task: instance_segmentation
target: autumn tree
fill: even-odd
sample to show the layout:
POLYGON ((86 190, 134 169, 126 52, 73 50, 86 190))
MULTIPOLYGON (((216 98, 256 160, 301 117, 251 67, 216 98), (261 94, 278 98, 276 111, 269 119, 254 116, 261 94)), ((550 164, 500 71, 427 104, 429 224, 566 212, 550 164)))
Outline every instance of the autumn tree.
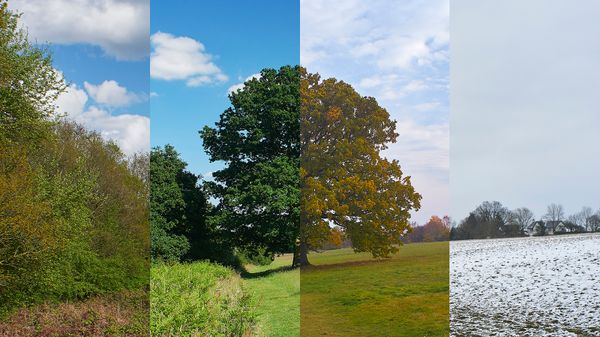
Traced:
POLYGON ((244 87, 228 95, 232 106, 224 111, 214 127, 205 126, 200 132, 205 150, 211 161, 220 161, 226 164, 224 168, 213 173, 214 181, 206 183, 207 189, 218 202, 214 214, 210 218, 211 225, 223 229, 233 245, 250 254, 274 254, 291 252, 298 237, 300 219, 299 164, 300 149, 299 140, 300 135, 299 124, 300 98, 299 91, 300 67, 285 66, 278 69, 263 69, 259 78, 246 81, 244 87))
POLYGON ((370 252, 375 257, 385 257, 397 250, 403 236, 409 228, 410 211, 419 209, 421 197, 412 186, 410 177, 404 175, 397 160, 390 160, 382 156, 381 152, 397 139, 396 124, 385 109, 380 106, 374 98, 361 96, 348 84, 333 78, 322 80, 318 74, 310 74, 303 68, 300 73, 301 121, 301 161, 300 178, 302 195, 301 218, 301 232, 295 264, 308 265, 308 250, 320 247, 330 236, 333 225, 340 227, 351 242, 355 252, 370 252))
POLYGON ((423 234, 423 242, 445 241, 449 239, 449 227, 447 223, 443 219, 436 216, 432 216, 428 222, 423 226, 424 233, 423 234))

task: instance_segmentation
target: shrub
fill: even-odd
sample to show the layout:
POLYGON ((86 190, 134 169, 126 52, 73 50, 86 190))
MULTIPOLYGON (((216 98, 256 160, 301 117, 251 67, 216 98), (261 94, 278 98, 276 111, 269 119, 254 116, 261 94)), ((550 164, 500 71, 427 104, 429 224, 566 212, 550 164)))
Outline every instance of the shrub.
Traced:
POLYGON ((152 336, 247 336, 254 328, 256 318, 254 312, 252 299, 242 286, 239 276, 230 268, 204 261, 203 262, 167 264, 163 263, 154 265, 151 270, 151 289, 150 293, 151 313, 150 318, 152 336))

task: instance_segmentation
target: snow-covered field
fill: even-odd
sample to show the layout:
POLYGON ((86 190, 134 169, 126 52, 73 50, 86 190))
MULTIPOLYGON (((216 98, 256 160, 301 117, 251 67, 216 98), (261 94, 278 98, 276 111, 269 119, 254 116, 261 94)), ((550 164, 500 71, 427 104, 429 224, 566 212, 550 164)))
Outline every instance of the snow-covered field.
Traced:
POLYGON ((600 336, 600 234, 582 234, 528 238, 457 241, 451 242, 450 283, 451 336, 600 336))

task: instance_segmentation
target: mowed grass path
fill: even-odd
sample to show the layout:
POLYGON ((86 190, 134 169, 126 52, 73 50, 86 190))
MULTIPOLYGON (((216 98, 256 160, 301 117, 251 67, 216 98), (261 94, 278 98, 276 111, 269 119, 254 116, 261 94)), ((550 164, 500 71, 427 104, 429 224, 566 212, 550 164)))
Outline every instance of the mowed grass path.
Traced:
POLYGON ((449 335, 449 246, 447 242, 410 244, 400 247, 399 253, 388 259, 378 260, 371 258, 370 254, 355 254, 350 248, 309 254, 309 260, 315 266, 302 269, 301 274, 301 335, 306 337, 317 336, 353 336, 436 337, 449 335))
POLYGON ((254 299, 258 330, 261 335, 271 337, 291 337, 300 336, 300 269, 290 269, 293 255, 288 254, 276 258, 274 262, 267 266, 246 266, 247 272, 242 274, 243 285, 254 299))

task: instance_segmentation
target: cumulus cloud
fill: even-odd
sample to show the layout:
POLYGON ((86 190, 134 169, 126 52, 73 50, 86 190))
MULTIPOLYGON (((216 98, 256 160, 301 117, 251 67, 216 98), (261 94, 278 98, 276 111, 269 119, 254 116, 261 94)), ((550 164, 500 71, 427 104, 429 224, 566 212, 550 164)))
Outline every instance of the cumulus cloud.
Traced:
POLYGON ((72 44, 83 43, 98 46, 107 54, 120 60, 130 60, 143 59, 148 55, 149 49, 148 37, 149 33, 150 16, 149 9, 149 0, 12 0, 9 3, 10 7, 23 13, 22 19, 24 24, 28 29, 30 36, 40 42, 49 42, 59 44, 72 44))
POLYGON ((93 105, 87 106, 88 100, 88 93, 72 83, 67 90, 59 96, 56 103, 58 112, 65 115, 70 119, 100 133, 103 138, 115 141, 126 155, 131 155, 137 152, 144 151, 148 151, 149 147, 150 133, 149 127, 150 121, 148 117, 132 114, 127 114, 113 115, 108 111, 93 105))
POLYGON ((234 92, 236 92, 244 87, 245 82, 249 81, 253 79, 260 79, 261 75, 260 73, 256 73, 249 76, 244 80, 242 81, 244 82, 237 83, 233 85, 228 88, 227 93, 230 94, 234 92))
POLYGON ((122 107, 130 105, 134 103, 138 103, 144 100, 144 95, 129 92, 126 88, 121 86, 115 80, 107 80, 98 85, 94 85, 84 81, 84 87, 90 97, 97 103, 111 107, 122 107))
POLYGON ((213 56, 207 52, 205 46, 201 43, 189 37, 180 37, 170 34, 161 32, 157 32, 151 36, 150 40, 152 48, 150 66, 150 73, 152 78, 169 81, 174 80, 184 80, 188 86, 192 87, 224 82, 229 79, 213 61, 213 56))

